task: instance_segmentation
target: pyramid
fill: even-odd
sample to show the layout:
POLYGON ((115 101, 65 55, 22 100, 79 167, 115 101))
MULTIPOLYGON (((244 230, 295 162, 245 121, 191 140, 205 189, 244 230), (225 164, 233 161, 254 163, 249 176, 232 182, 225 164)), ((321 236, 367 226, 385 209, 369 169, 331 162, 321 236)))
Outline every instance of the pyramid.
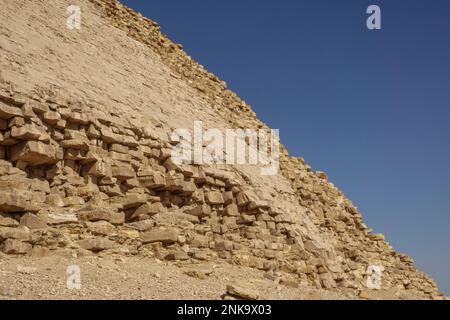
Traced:
MULTIPOLYGON (((415 268, 412 258, 396 252, 381 234, 372 234, 358 209, 331 183, 324 172, 314 172, 304 159, 290 156, 284 146, 280 145, 279 170, 275 175, 261 175, 261 165, 212 163, 176 163, 171 156, 176 145, 172 133, 180 128, 192 129, 195 122, 201 122, 204 128, 270 130, 263 122, 259 121, 249 105, 228 89, 226 84, 190 57, 179 44, 174 43, 161 33, 159 25, 114 0, 78 0, 82 13, 81 28, 72 30, 66 26, 68 1, 54 0, 50 8, 44 1, 2 1, 0 32, 0 248, 4 255, 36 256, 43 252, 49 255, 62 248, 74 253, 111 254, 152 257, 172 263, 194 263, 207 261, 255 270, 288 285, 298 285, 341 293, 348 298, 396 298, 443 299, 433 280, 415 268)), ((239 295, 239 288, 230 287, 229 292, 239 295)))

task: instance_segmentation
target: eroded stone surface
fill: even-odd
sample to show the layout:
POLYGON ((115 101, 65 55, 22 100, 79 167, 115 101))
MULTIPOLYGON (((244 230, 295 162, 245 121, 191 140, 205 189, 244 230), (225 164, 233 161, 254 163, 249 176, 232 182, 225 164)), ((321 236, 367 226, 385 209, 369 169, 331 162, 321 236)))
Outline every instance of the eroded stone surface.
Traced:
MULTIPOLYGON (((8 254, 50 255, 62 248, 76 252, 107 253, 111 251, 128 255, 140 255, 181 262, 214 262, 218 264, 232 264, 264 271, 287 288, 301 283, 313 288, 349 290, 351 298, 365 293, 368 265, 384 266, 383 287, 406 292, 413 292, 427 298, 440 298, 434 281, 414 268, 412 259, 394 251, 381 235, 371 234, 356 207, 331 183, 324 172, 314 173, 302 158, 289 157, 287 151, 282 147, 279 174, 263 178, 258 167, 176 165, 170 158, 173 142, 169 138, 172 128, 192 127, 194 121, 203 120, 205 128, 268 128, 258 120, 248 105, 228 89, 225 83, 206 71, 160 33, 158 25, 128 10, 114 0, 80 0, 84 11, 83 23, 88 36, 77 36, 60 27, 60 10, 47 10, 43 1, 7 1, 0 12, 0 149, 0 249, 8 254), (33 45, 35 41, 52 48, 52 60, 33 45), (45 23, 37 25, 30 15, 45 16, 45 23), (65 69, 54 65, 58 60, 65 61, 65 69), (79 48, 91 48, 94 43, 97 54, 79 48), (11 66, 10 61, 16 61, 21 71, 11 66), (87 76, 92 85, 83 85, 87 76), (98 59, 106 62, 99 67, 98 59)), ((228 288, 229 295, 249 299, 258 298, 258 293, 238 283, 228 288)), ((54 8, 65 8, 65 1, 55 0, 54 8)))

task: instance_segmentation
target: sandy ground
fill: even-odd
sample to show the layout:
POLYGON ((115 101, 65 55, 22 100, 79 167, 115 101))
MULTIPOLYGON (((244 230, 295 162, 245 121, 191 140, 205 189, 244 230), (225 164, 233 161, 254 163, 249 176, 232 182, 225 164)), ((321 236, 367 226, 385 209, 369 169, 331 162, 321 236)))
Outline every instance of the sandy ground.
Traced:
POLYGON ((23 257, 14 257, 2 255, 0 259, 0 299, 62 299, 66 300, 75 299, 171 299, 190 299, 194 300, 215 299, 221 299, 225 292, 227 284, 234 283, 250 287, 258 293, 261 299, 346 299, 345 294, 313 290, 309 288, 291 288, 277 283, 264 277, 264 273, 257 270, 224 264, 219 265, 209 262, 202 264, 174 264, 160 261, 153 258, 113 256, 87 256, 79 258, 73 258, 62 255, 41 258, 23 257), (67 284, 68 277, 67 268, 76 264, 80 269, 80 289, 68 289, 67 284), (198 275, 187 275, 191 269, 200 270, 207 270, 208 275, 202 272, 198 275))

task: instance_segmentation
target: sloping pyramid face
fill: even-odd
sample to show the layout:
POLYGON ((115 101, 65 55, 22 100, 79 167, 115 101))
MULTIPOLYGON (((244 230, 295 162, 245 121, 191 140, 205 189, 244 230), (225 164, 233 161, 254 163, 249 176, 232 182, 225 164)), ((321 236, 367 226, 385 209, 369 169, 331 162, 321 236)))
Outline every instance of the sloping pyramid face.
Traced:
POLYGON ((77 0, 82 12, 82 28, 71 30, 66 26, 68 1, 54 0, 51 6, 39 0, 0 0, 0 200, 0 240, 2 252, 6 254, 25 254, 64 247, 74 251, 111 252, 132 255, 151 254, 161 259, 181 261, 213 261, 255 268, 308 286, 345 292, 349 298, 362 293, 369 297, 377 287, 377 275, 381 276, 381 290, 391 297, 439 298, 439 294, 433 281, 414 267, 412 259, 394 251, 381 235, 373 235, 364 224, 360 213, 345 196, 328 181, 325 173, 314 173, 302 159, 289 156, 281 145, 278 174, 261 175, 261 165, 197 164, 177 164, 171 156, 176 143, 170 135, 178 128, 192 129, 200 121, 204 129, 268 129, 242 100, 227 88, 225 83, 206 71, 160 32, 157 24, 133 12, 114 0, 77 0))

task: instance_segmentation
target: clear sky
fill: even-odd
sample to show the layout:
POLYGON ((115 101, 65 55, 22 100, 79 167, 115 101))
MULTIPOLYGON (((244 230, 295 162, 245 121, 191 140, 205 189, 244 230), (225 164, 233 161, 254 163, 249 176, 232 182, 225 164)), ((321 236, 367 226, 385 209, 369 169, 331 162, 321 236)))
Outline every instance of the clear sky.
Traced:
POLYGON ((292 155, 304 157, 313 169, 327 172, 331 181, 347 195, 362 212, 366 222, 377 233, 382 233, 397 250, 412 256, 419 268, 434 277, 443 292, 450 294, 450 67, 450 0, 371 1, 359 0, 291 0, 270 1, 252 0, 150 0, 120 0, 160 24, 164 33, 177 43, 181 43, 190 55, 223 80, 249 104, 261 119, 273 128, 279 128, 281 139, 292 155), (366 9, 371 3, 381 7, 382 30, 368 30, 366 26, 366 9))

